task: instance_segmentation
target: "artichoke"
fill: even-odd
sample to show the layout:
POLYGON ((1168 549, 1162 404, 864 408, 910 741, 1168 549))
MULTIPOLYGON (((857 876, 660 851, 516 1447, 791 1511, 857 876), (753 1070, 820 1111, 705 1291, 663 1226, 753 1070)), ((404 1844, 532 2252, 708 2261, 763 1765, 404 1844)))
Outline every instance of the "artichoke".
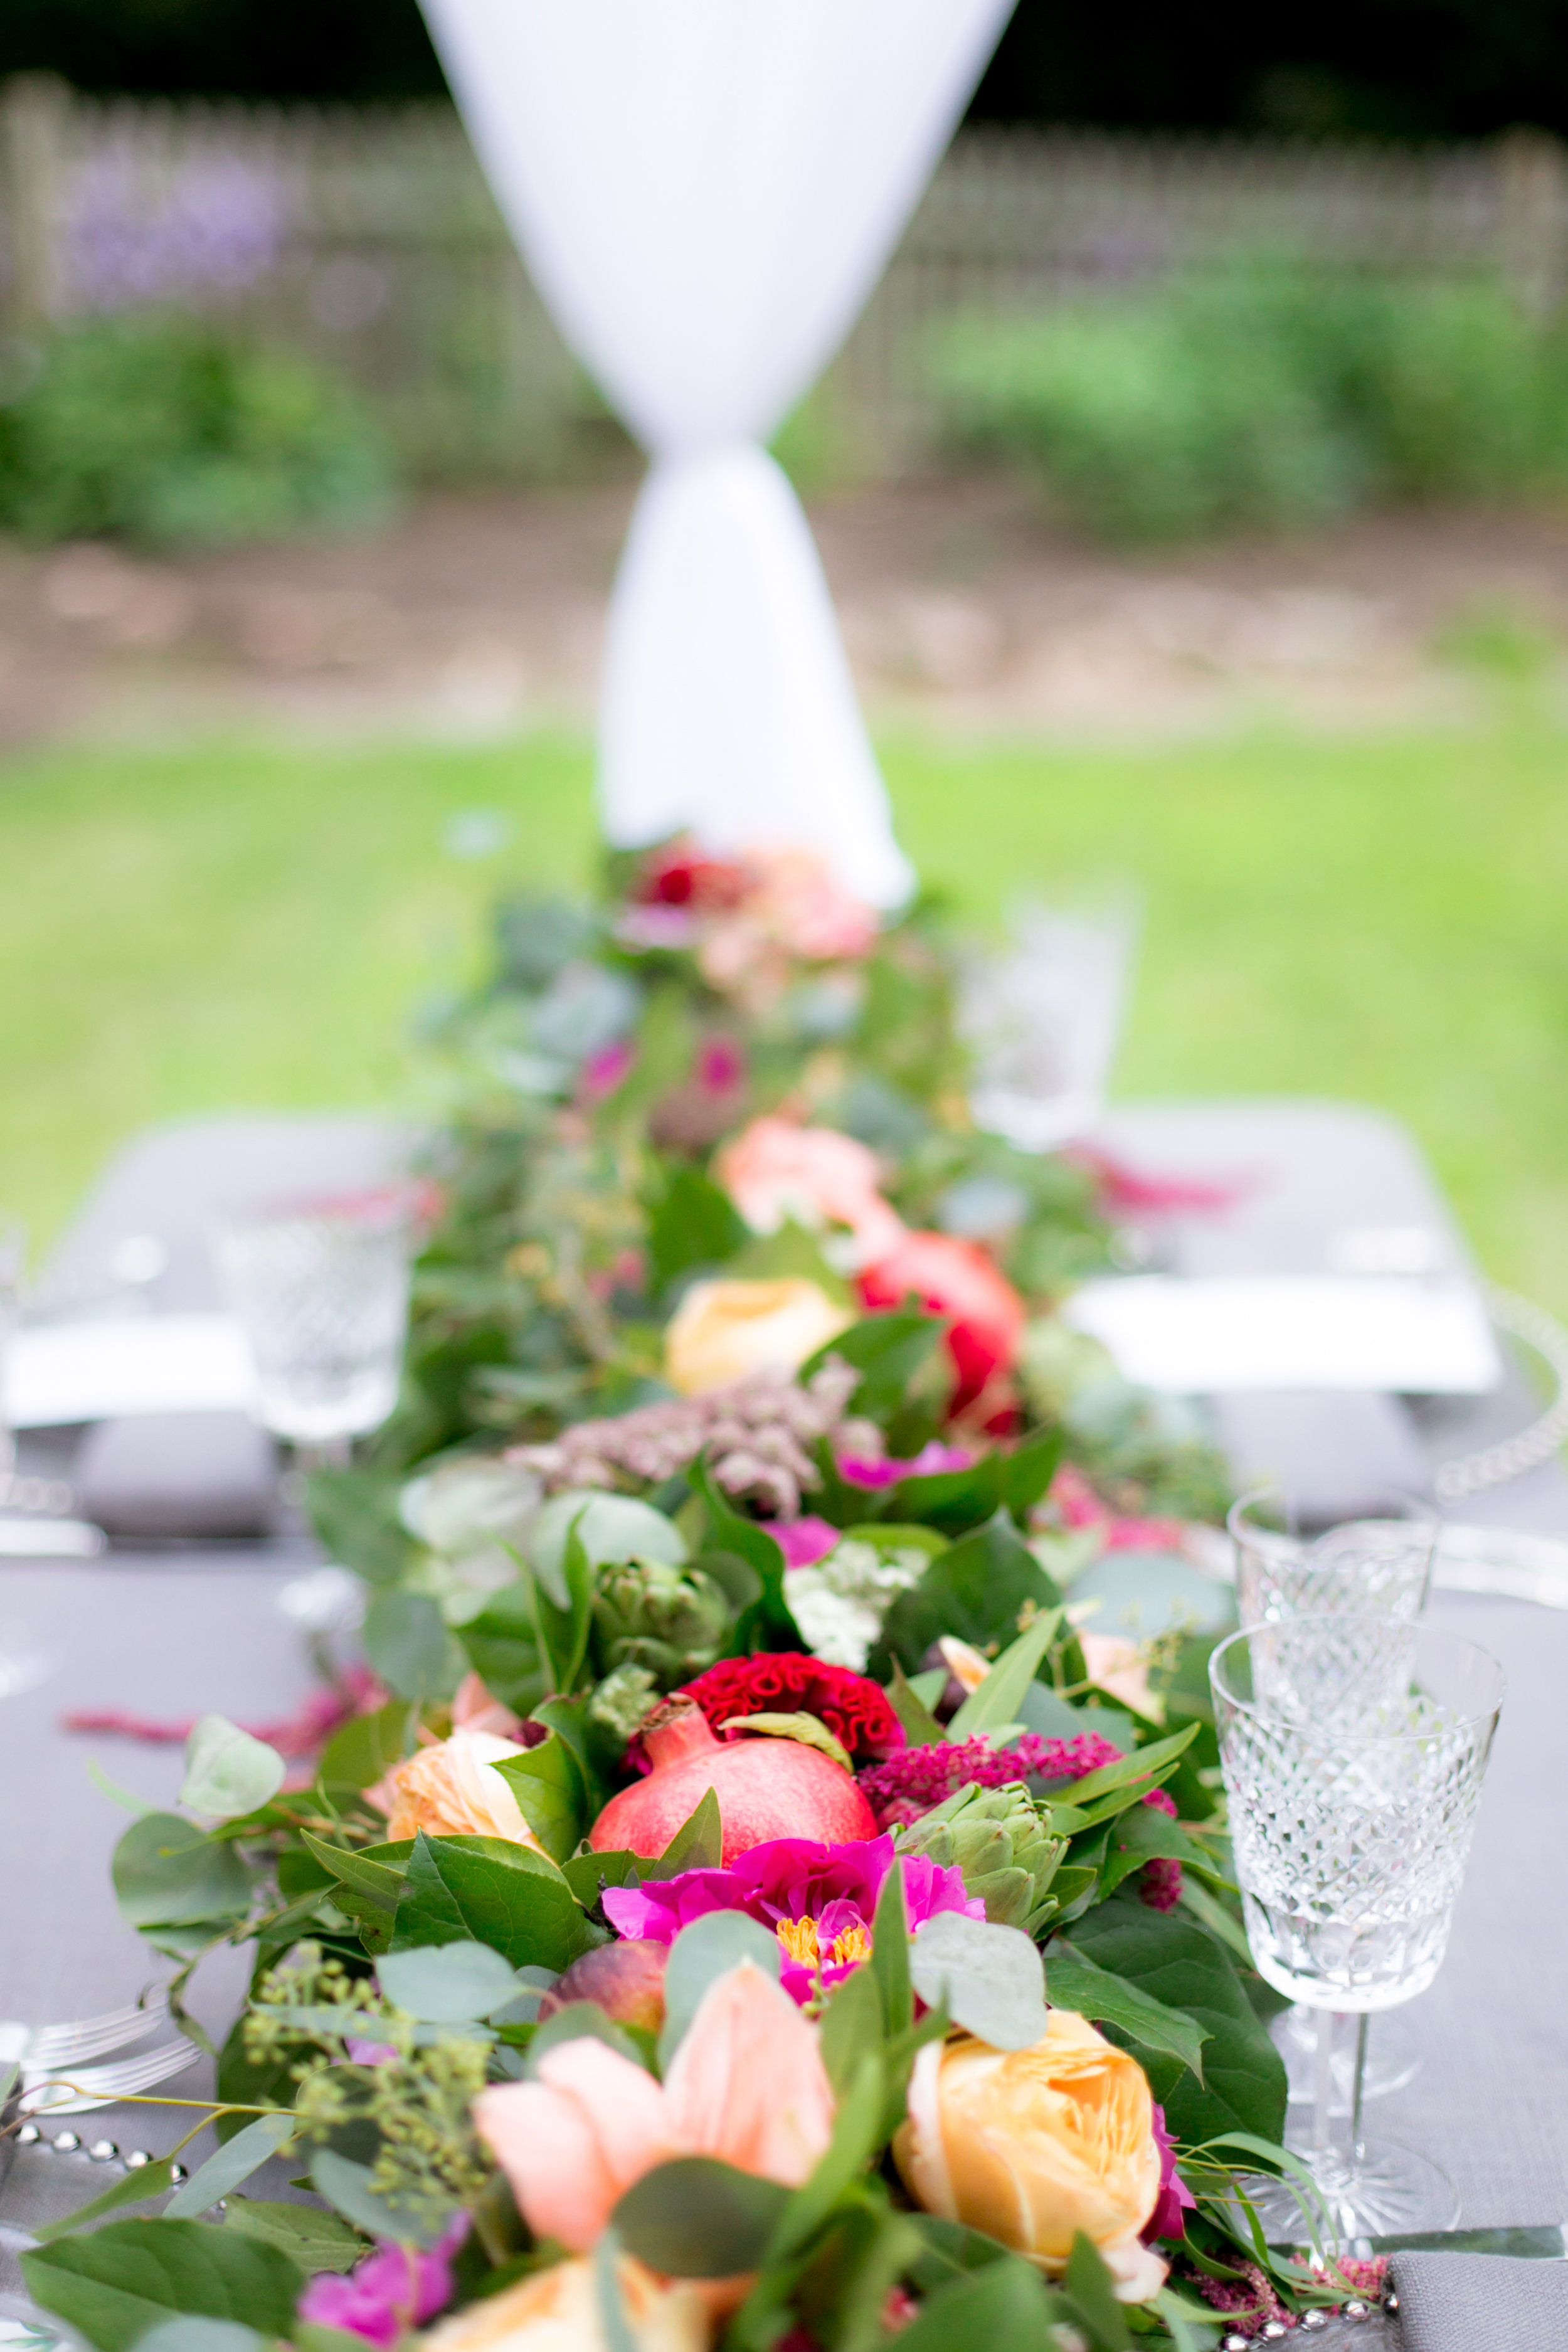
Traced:
POLYGON ((683 1569, 658 1559, 636 1559, 600 1570, 594 1602, 594 1616, 603 1667, 607 1674, 627 1664, 646 1668, 662 1691, 670 1691, 715 1663, 727 1633, 732 1611, 720 1586, 700 1570, 683 1569))
POLYGON ((899 1834, 900 1851, 924 1854, 936 1864, 961 1868, 966 1892, 984 1900, 987 1919, 1037 1935, 1060 1907, 1047 1892, 1068 1843, 1047 1833, 1040 1810, 1021 1782, 986 1790, 971 1782, 899 1834))

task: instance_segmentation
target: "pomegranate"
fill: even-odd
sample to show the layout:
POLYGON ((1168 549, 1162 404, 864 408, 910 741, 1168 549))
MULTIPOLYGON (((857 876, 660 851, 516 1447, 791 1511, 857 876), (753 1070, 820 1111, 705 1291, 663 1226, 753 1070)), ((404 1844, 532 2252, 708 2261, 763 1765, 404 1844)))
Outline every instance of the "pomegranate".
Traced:
POLYGON ((650 1857, 662 1853, 710 1787, 717 1796, 722 1824, 722 1861, 726 1865, 757 1844, 782 1838, 809 1839, 828 1844, 874 1839, 876 1822, 854 1778, 822 1751, 789 1738, 763 1736, 722 1741, 715 1737, 699 1706, 679 1696, 664 1702, 646 1719, 639 1735, 653 1769, 647 1778, 614 1797, 595 1822, 589 1843, 594 1851, 628 1851, 650 1857))

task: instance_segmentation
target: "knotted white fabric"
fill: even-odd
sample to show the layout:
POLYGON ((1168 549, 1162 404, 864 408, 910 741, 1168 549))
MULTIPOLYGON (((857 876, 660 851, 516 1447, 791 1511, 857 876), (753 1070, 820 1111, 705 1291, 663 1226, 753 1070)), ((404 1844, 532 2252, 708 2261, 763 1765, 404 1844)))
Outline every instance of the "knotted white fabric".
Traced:
POLYGON ((821 848, 845 884, 877 905, 895 905, 910 888, 814 543, 793 488, 761 446, 815 378, 854 321, 939 155, 1014 0, 423 0, 447 75, 513 234, 563 333, 655 460, 635 515, 613 602, 602 698, 600 793, 608 838, 633 845, 686 828, 714 849, 782 839, 821 848))

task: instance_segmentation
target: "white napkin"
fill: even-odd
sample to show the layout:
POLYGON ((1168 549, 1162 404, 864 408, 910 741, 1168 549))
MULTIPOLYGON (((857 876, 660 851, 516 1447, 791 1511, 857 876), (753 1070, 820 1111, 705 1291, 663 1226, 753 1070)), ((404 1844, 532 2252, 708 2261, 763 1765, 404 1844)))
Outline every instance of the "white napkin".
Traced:
POLYGON ((5 1417, 16 1430, 100 1421, 124 1416, 193 1411, 249 1411, 254 1400, 254 1376, 244 1332, 234 1318, 220 1314, 187 1314, 65 1321, 22 1328, 15 1334, 5 1354, 5 1417))

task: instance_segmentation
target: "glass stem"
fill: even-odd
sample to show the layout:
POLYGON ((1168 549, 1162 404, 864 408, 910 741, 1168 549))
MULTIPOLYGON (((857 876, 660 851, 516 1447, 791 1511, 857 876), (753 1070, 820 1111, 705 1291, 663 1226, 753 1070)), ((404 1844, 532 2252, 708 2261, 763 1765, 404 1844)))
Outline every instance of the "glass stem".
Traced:
POLYGON ((1318 2011, 1315 2061, 1313 2154, 1322 2158, 1330 2153, 1332 2144, 1333 2058, 1339 2014, 1325 2009, 1318 2011))
POLYGON ((1370 2019, 1368 2012, 1363 2011, 1358 2017, 1351 2105, 1350 2148, 1352 2164, 1359 2163, 1362 2143, 1362 2116, 1370 2019))

